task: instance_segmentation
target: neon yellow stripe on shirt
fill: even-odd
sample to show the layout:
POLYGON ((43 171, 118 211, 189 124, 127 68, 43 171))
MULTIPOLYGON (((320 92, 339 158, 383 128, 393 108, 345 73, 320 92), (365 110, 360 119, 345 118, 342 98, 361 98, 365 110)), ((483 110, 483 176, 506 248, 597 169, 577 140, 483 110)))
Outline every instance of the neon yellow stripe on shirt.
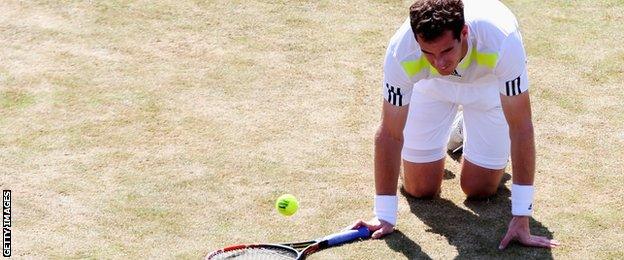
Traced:
MULTIPOLYGON (((494 69, 496 65, 498 58, 498 53, 488 53, 478 52, 476 48, 473 48, 466 60, 461 62, 458 66, 462 69, 468 68, 473 61, 476 61, 477 65, 486 67, 490 69, 494 69)), ((432 75, 439 75, 438 71, 431 65, 425 57, 421 57, 417 60, 410 60, 401 62, 402 67, 406 73, 410 78, 418 74, 425 69, 429 70, 432 75)))
POLYGON ((430 65, 431 66, 424 56, 417 60, 410 60, 401 62, 403 69, 410 78, 419 73, 424 69, 429 69, 430 65))
POLYGON ((475 50, 477 49, 473 49, 473 53, 475 53, 475 56, 477 64, 481 66, 484 66, 490 69, 494 69, 496 65, 498 58, 498 54, 496 53, 482 53, 475 50))
POLYGON ((420 59, 416 60, 410 60, 402 62, 401 63, 401 64, 403 68, 406 73, 410 78, 415 75, 418 74, 425 69, 426 69, 433 75, 440 75, 438 71, 431 65, 425 57, 421 57, 420 59))
POLYGON ((477 64, 491 69, 494 69, 496 65, 498 58, 498 54, 496 53, 488 53, 478 52, 476 48, 472 48, 466 60, 462 61, 459 65, 459 69, 464 69, 468 68, 473 61, 476 61, 477 64))

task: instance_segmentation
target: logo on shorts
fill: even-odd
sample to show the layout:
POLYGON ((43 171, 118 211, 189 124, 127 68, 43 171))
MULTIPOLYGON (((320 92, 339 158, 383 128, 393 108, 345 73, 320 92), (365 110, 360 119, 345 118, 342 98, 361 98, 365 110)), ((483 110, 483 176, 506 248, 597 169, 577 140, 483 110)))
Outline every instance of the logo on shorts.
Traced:
POLYGON ((529 211, 532 210, 532 203, 531 203, 528 208, 529 211))

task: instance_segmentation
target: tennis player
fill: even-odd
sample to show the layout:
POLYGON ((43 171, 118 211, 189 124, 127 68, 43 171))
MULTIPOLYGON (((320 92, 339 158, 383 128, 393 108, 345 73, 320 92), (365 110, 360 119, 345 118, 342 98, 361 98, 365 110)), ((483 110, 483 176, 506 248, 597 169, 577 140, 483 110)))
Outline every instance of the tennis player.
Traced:
POLYGON ((444 160, 451 127, 460 105, 463 109, 464 142, 460 181, 463 192, 470 198, 481 198, 495 195, 511 154, 513 178, 511 187, 512 219, 498 248, 503 249, 514 240, 526 246, 546 247, 551 248, 558 245, 557 241, 530 234, 529 221, 533 209, 535 162, 534 130, 532 124, 525 51, 516 18, 504 4, 495 0, 417 0, 410 8, 410 15, 390 40, 385 57, 382 93, 384 98, 381 121, 375 137, 375 181, 374 218, 368 221, 358 220, 349 227, 365 226, 374 231, 373 238, 378 238, 392 232, 397 222, 398 201, 396 196, 401 160, 404 167, 403 189, 413 197, 425 198, 439 195, 443 178, 444 160))

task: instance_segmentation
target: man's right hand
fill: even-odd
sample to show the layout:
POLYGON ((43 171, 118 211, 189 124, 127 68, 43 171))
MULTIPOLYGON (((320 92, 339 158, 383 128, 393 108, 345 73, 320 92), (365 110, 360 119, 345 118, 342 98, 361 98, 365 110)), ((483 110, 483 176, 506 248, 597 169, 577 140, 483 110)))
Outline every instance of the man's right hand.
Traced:
POLYGON ((376 239, 380 238, 384 236, 393 232, 394 230, 394 226, 386 221, 379 219, 375 217, 368 221, 364 221, 360 219, 356 221, 351 225, 346 228, 346 230, 351 229, 357 229, 362 226, 367 227, 372 233, 371 238, 376 239))

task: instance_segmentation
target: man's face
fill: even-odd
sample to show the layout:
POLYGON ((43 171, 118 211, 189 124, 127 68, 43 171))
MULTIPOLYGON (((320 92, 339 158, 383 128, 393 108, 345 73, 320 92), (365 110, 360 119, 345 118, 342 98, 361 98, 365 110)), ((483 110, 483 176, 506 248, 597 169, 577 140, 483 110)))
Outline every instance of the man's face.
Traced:
POLYGON ((464 52, 462 43, 466 41, 467 33, 467 27, 465 26, 461 33, 460 39, 454 39, 452 31, 448 30, 435 40, 427 42, 422 40, 418 35, 416 39, 420 46, 421 50, 431 65, 442 75, 451 75, 465 54, 464 52))

